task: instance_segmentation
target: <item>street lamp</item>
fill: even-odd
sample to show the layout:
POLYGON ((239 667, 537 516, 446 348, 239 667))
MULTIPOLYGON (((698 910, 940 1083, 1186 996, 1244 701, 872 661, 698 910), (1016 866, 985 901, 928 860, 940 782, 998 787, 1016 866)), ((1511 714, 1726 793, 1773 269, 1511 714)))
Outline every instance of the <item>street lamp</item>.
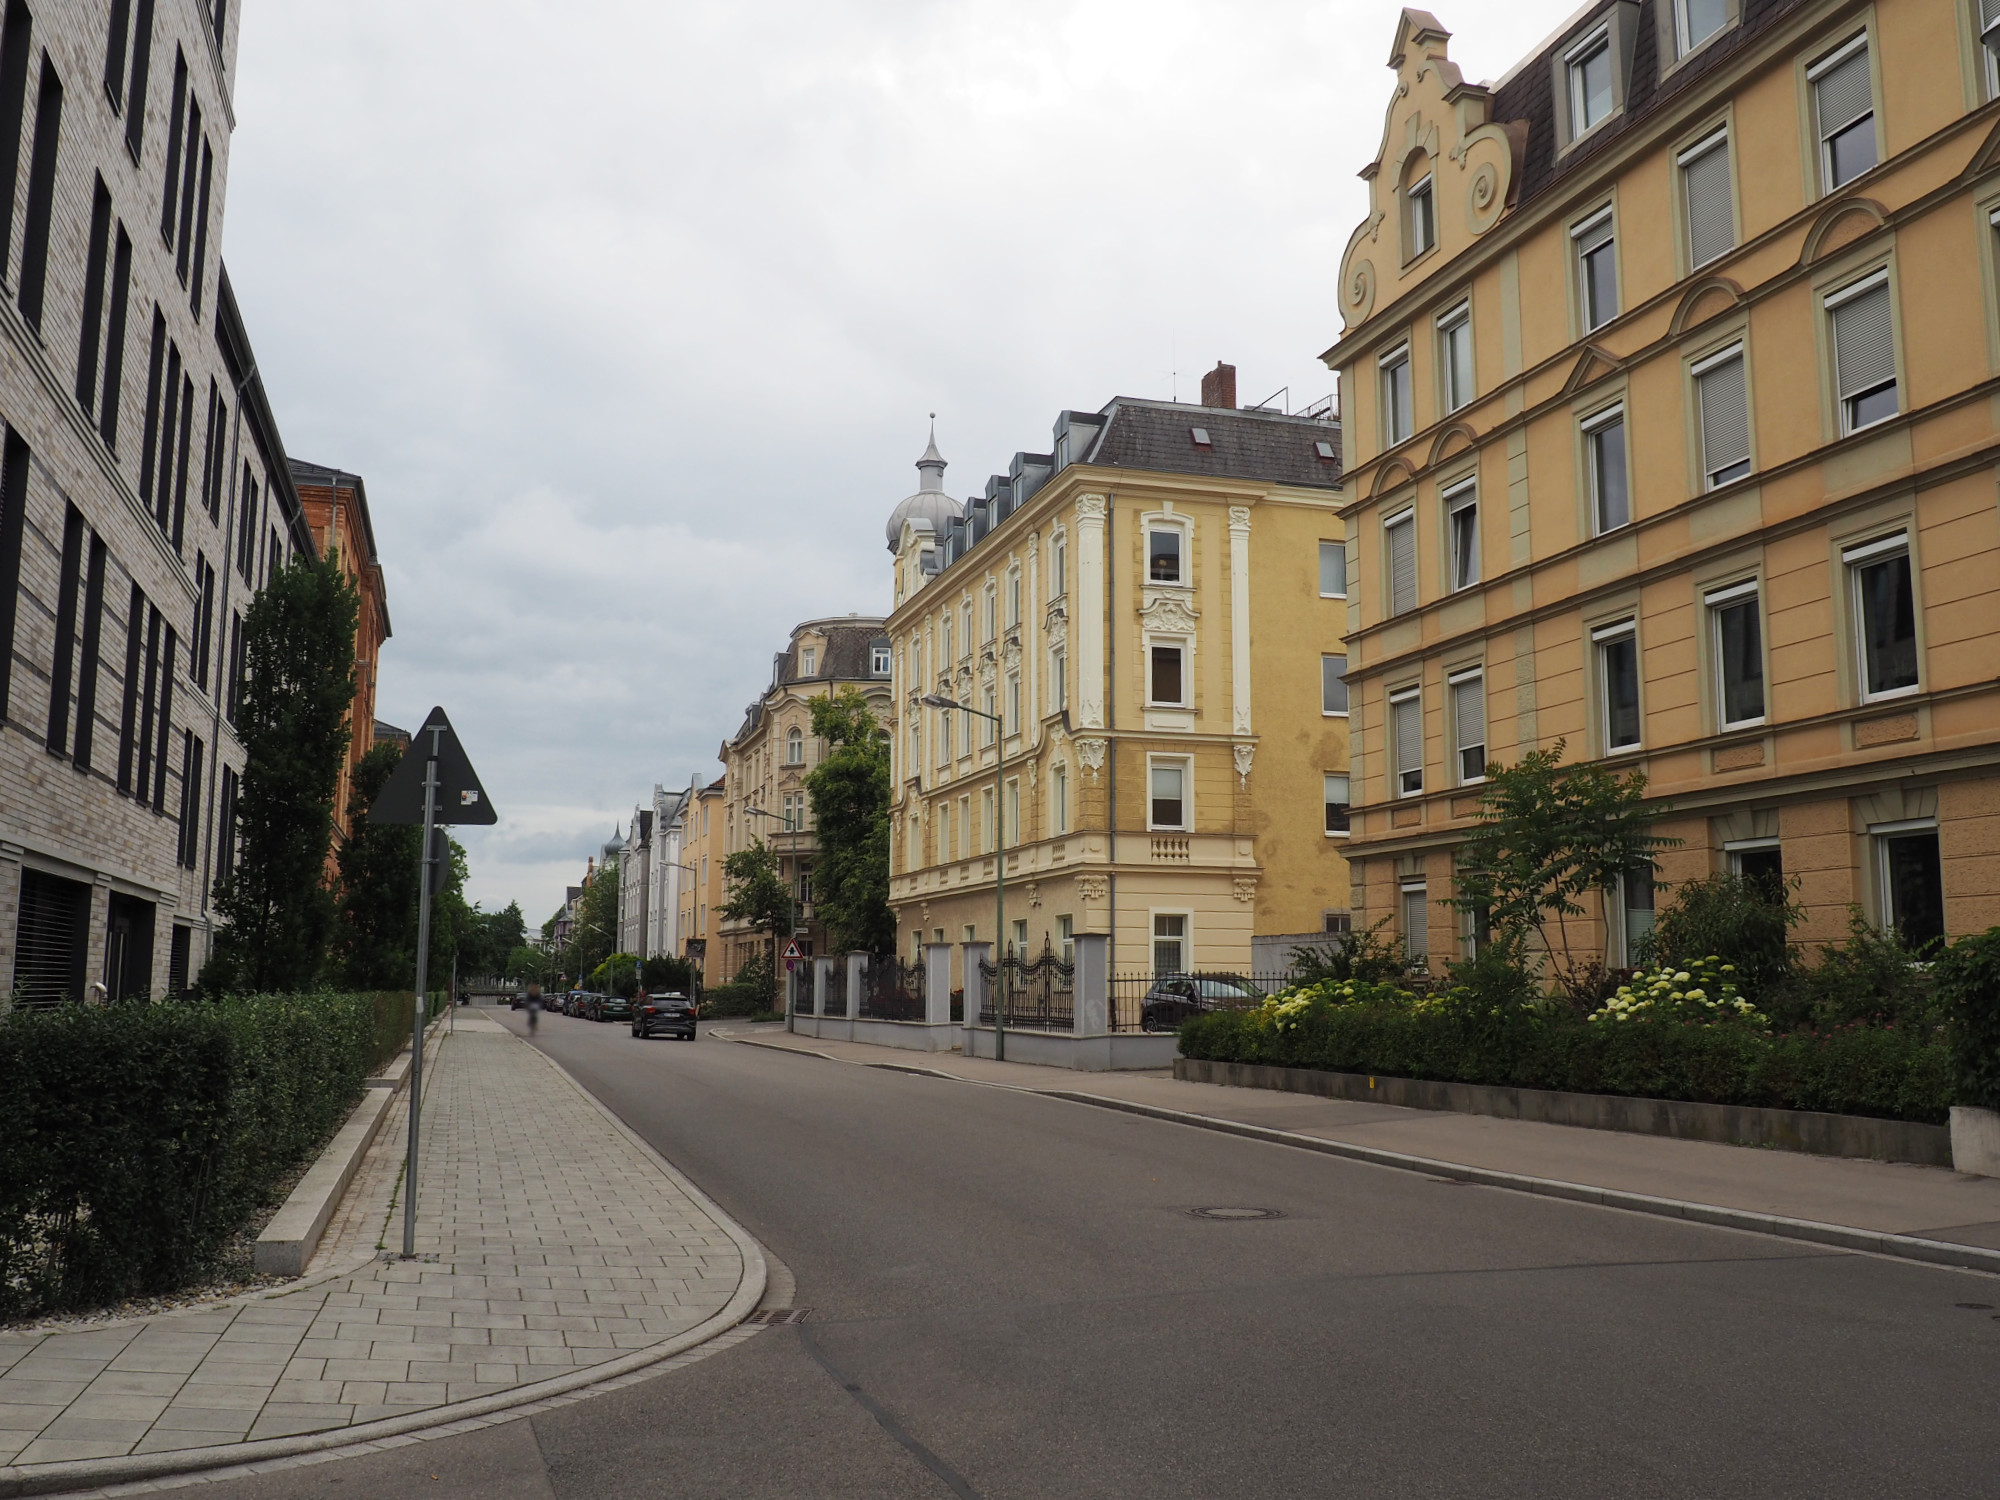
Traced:
MULTIPOLYGON (((744 810, 748 814, 780 821, 784 826, 782 830, 791 835, 792 878, 787 882, 789 910, 788 944, 796 937, 798 926, 798 910, 797 887, 799 876, 797 840, 801 818, 796 815, 774 813, 756 806, 746 804, 744 810)), ((793 1029, 793 1010, 792 997, 788 995, 786 1022, 788 1032, 793 1029)), ((776 991, 775 965, 776 952, 773 952, 773 999, 776 991)))
POLYGON ((925 706, 942 710, 957 710, 992 722, 996 727, 996 758, 994 795, 996 888, 995 971, 996 989, 994 1007, 996 1060, 1004 1061, 1004 1016, 1006 993, 1004 966, 1005 927, 1004 888, 1005 859, 1003 774, 1004 766, 1004 721, 1000 715, 972 707, 941 694, 934 693, 921 696, 919 702, 925 706))

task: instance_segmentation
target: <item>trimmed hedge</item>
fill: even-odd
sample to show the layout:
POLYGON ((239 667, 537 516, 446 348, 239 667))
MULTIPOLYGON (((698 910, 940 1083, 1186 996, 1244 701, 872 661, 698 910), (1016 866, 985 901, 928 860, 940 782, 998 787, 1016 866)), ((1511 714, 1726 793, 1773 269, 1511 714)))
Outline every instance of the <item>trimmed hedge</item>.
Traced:
POLYGON ((124 1297, 170 1293, 212 1267, 223 1246, 347 1117, 371 1069, 408 1033, 410 996, 391 993, 243 997, 17 1011, 0 1018, 0 1125, 8 1145, 0 1154, 0 1317, 99 1305, 124 1297))
POLYGON ((2000 1110, 2000 926, 1952 944, 1936 963, 1937 988, 1948 1014, 1957 1071, 1957 1104, 2000 1110))
POLYGON ((1372 1002, 1337 1006, 1315 1004, 1282 1031, 1261 1011, 1225 1011, 1192 1018, 1180 1030, 1180 1050, 1186 1057, 1457 1082, 1832 1112, 1936 1123, 1946 1120, 1955 1090, 1952 1050, 1935 1032, 1862 1026, 1770 1036, 1744 1026, 1638 1022, 1623 1024, 1590 1023, 1567 1013, 1372 1002))

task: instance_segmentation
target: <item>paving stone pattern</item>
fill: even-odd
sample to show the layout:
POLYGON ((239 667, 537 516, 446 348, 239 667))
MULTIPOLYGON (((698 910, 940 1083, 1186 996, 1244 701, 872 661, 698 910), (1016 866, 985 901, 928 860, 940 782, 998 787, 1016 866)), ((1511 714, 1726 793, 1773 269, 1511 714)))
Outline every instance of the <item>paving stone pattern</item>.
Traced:
MULTIPOLYGON (((333 1429, 506 1391, 641 1350, 684 1332, 719 1311, 735 1292, 745 1268, 735 1240, 565 1077, 493 1021, 460 1019, 426 1080, 424 1155, 419 1187, 419 1260, 383 1259, 373 1248, 390 1218, 407 1118, 399 1104, 345 1201, 314 1266, 367 1263, 289 1294, 72 1333, 0 1335, 0 1463, 21 1465, 218 1445, 333 1429)), ((390 1245, 400 1249, 401 1206, 388 1224, 390 1245)))

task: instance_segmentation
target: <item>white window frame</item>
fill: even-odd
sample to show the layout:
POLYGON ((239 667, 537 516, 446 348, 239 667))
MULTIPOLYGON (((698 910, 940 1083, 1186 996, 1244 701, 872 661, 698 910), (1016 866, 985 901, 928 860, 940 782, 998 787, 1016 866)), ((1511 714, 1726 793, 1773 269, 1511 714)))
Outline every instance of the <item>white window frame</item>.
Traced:
POLYGON ((1569 100, 1570 141, 1574 142, 1582 139, 1618 112, 1617 60, 1608 23, 1593 30, 1565 51, 1563 58, 1564 74, 1569 100), (1603 51, 1610 78, 1610 100, 1603 115, 1585 124, 1583 65, 1599 50, 1603 51))
POLYGON ((1919 694, 1923 691, 1924 667, 1921 635, 1921 608, 1915 597, 1917 573, 1909 529, 1905 527, 1873 540, 1842 548, 1842 563, 1847 575, 1847 597, 1854 641, 1857 700, 1863 704, 1882 702, 1919 694), (1898 554, 1905 557, 1911 580, 1913 620, 1915 628, 1916 682, 1874 692, 1869 685, 1866 608, 1861 585, 1861 565, 1898 554))
POLYGON ((1424 795, 1425 770, 1423 752, 1422 688, 1418 684, 1391 692, 1388 699, 1388 757, 1390 764, 1392 794, 1399 798, 1424 795), (1402 765, 1397 727, 1397 709, 1406 704, 1414 704, 1417 727, 1416 735, 1418 764, 1413 768, 1402 765), (1417 780, 1411 786, 1407 778, 1413 774, 1417 780))
POLYGON ((1464 299, 1436 319, 1437 338, 1444 410, 1448 413, 1460 410, 1476 399, 1476 368, 1473 354, 1469 299, 1464 299), (1465 354, 1465 389, 1460 390, 1454 350, 1455 342, 1462 337, 1465 354))
POLYGON ((1061 647, 1051 648, 1049 674, 1050 713, 1060 713, 1067 708, 1067 675, 1066 649, 1061 647))
POLYGON ((1728 872, 1732 875, 1742 878, 1741 855, 1769 850, 1779 850, 1782 858, 1782 840, 1777 837, 1760 837, 1747 839, 1725 841, 1722 846, 1728 872))
POLYGON ((1760 680, 1764 711, 1753 717, 1737 720, 1728 719, 1727 657, 1722 629, 1722 610, 1748 600, 1757 605, 1760 666, 1764 651, 1764 635, 1761 605, 1762 582, 1756 578, 1706 591, 1702 598, 1709 621, 1709 639, 1715 662, 1716 721, 1724 733, 1765 725, 1769 719, 1770 682, 1767 671, 1760 680))
POLYGON ((1192 832, 1194 825, 1192 804, 1193 782, 1193 758, 1187 755, 1169 754, 1147 754, 1146 800, 1147 830, 1172 833, 1192 832), (1153 775, 1158 768, 1171 768, 1179 771, 1181 778, 1181 822, 1173 824, 1155 822, 1153 775))
POLYGON ((1991 0, 1973 0, 1973 22, 1975 34, 1975 44, 1981 55, 1980 69, 1988 100, 2000 96, 2000 3, 1992 6, 1993 19, 1986 22, 1984 12, 1991 0))
POLYGON ((1191 588, 1191 536, 1188 526, 1176 520, 1150 519, 1144 524, 1144 571, 1142 583, 1144 588, 1191 588), (1172 579, 1156 579, 1153 574, 1153 538, 1157 535, 1170 535, 1175 539, 1176 557, 1176 576, 1172 579))
POLYGON ((1404 262, 1413 261, 1437 245, 1435 184, 1432 172, 1427 172, 1406 190, 1407 227, 1410 244, 1404 262))
MULTIPOLYGON (((1852 435, 1891 420, 1902 414, 1901 370, 1897 370, 1890 383, 1896 394, 1895 409, 1858 426, 1851 421, 1849 402, 1885 388, 1879 384, 1858 395, 1848 395, 1841 387, 1837 309, 1889 285, 1888 267, 1882 266, 1824 295, 1821 300, 1826 319, 1839 427, 1842 435, 1852 435)), ((1888 295, 1892 348, 1896 345, 1894 296, 1891 290, 1888 295)))
POLYGON ((1414 388, 1410 344, 1406 339, 1377 358, 1379 396, 1382 408, 1383 448, 1391 448, 1407 440, 1414 431, 1413 396, 1414 388))
POLYGON ((1348 594, 1348 544, 1344 542, 1320 542, 1320 598, 1346 598, 1348 594), (1326 553, 1329 547, 1340 555, 1340 592, 1333 594, 1326 593, 1326 553))
POLYGON ((1626 422, 1626 408, 1622 401, 1594 412, 1579 423, 1585 449, 1584 456, 1589 493, 1590 519, 1593 535, 1602 536, 1628 527, 1634 522, 1630 462, 1630 430, 1626 422), (1624 502, 1626 514, 1623 520, 1607 526, 1604 520, 1604 504, 1596 439, 1603 431, 1614 424, 1624 427, 1624 456, 1620 476, 1625 491, 1624 502))
POLYGON ((1740 340, 1690 365, 1689 378, 1694 382, 1697 440, 1704 481, 1703 492, 1730 484, 1755 473, 1753 436, 1750 430, 1750 407, 1751 397, 1748 375, 1746 345, 1740 340), (1741 363, 1743 370, 1745 443, 1745 455, 1723 469, 1711 471, 1707 468, 1707 410, 1701 399, 1701 379, 1733 361, 1741 363), (1728 478, 1716 477, 1739 463, 1744 465, 1743 471, 1728 478))
POLYGON ((1596 693, 1600 726, 1600 738, 1606 757, 1637 753, 1645 747, 1643 676, 1639 666, 1636 616, 1628 616, 1619 620, 1592 628, 1591 635, 1597 678, 1596 693), (1637 692, 1637 736, 1631 743, 1614 746, 1611 742, 1613 716, 1610 675, 1606 663, 1606 647, 1628 638, 1633 643, 1634 685, 1637 692))
POLYGON ((1149 934, 1151 971, 1156 977, 1163 974, 1192 972, 1193 910, 1184 908, 1164 909, 1149 909, 1149 934), (1158 963, 1158 943, 1163 940, 1176 942, 1179 946, 1181 965, 1177 968, 1162 968, 1158 963), (1180 933, 1163 937, 1159 930, 1159 922, 1162 917, 1178 920, 1181 925, 1180 933))
POLYGON ((1350 826, 1337 829, 1325 828, 1323 823, 1324 836, 1328 838, 1351 838, 1352 783, 1350 773, 1337 773, 1323 772, 1323 808, 1337 806, 1343 808, 1343 820, 1350 826), (1328 794, 1334 781, 1340 782, 1346 795, 1341 801, 1335 802, 1328 794))
POLYGON ((1478 487, 1476 477, 1468 477, 1445 488, 1440 496, 1445 512, 1447 539, 1448 592, 1456 592, 1473 587, 1481 582, 1480 535, 1478 520, 1478 487), (1472 516, 1468 549, 1461 554, 1459 517, 1469 510, 1472 516))
POLYGON ((1618 234, 1614 205, 1608 204, 1573 224, 1570 229, 1578 299, 1579 322, 1584 333, 1592 333, 1606 326, 1620 315, 1622 304, 1622 281, 1617 260, 1618 234), (1616 304, 1595 321, 1587 257, 1601 251, 1612 256, 1612 301, 1616 304), (1604 241, 1586 251, 1580 242, 1584 236, 1602 224, 1609 224, 1609 233, 1604 241))
POLYGON ((1052 586, 1050 597, 1052 601, 1066 597, 1067 587, 1067 542, 1065 533, 1059 532, 1050 540, 1050 567, 1052 586))
POLYGON ((1148 635, 1146 639, 1145 679, 1146 707, 1185 710, 1192 708, 1192 689, 1190 665, 1191 643, 1182 637, 1157 637, 1148 635), (1171 649, 1180 653, 1181 663, 1180 677, 1181 697, 1177 700, 1164 700, 1155 696, 1155 686, 1153 652, 1157 649, 1171 649))
POLYGON ((1939 842, 1940 864, 1942 864, 1942 843, 1940 821, 1934 816, 1868 825, 1867 832, 1870 840, 1881 928, 1887 930, 1897 926, 1889 857, 1888 840, 1894 836, 1927 832, 1937 836, 1939 842))
POLYGON ((1349 718, 1351 713, 1351 690, 1346 683, 1346 668, 1350 658, 1341 653, 1321 653, 1322 667, 1321 685, 1322 689, 1322 716, 1332 718, 1349 718), (1343 696, 1350 706, 1332 710, 1326 706, 1326 668, 1325 664, 1329 659, 1342 661, 1343 667, 1340 677, 1343 687, 1343 696))
POLYGON ((1406 878, 1399 881, 1397 918, 1407 959, 1413 966, 1428 969, 1429 937, 1429 905, 1427 880, 1422 877, 1406 878), (1423 947, 1420 951, 1412 945, 1409 917, 1411 896, 1418 896, 1423 925, 1422 939, 1423 947))
POLYGON ((1830 195, 1880 165, 1879 119, 1880 101, 1875 92, 1871 67, 1869 107, 1867 113, 1843 124, 1834 133, 1843 133, 1864 120, 1876 137, 1876 161, 1869 167, 1840 183, 1834 182, 1831 141, 1820 116, 1817 84, 1819 80, 1852 58, 1856 53, 1869 51, 1872 37, 1865 28, 1846 42, 1807 67, 1806 76, 1813 130, 1816 138, 1821 196, 1830 195))
POLYGON ((1484 737, 1478 742, 1481 753, 1481 772, 1474 776, 1465 776, 1463 754, 1467 747, 1460 743, 1460 727, 1457 711, 1457 689, 1477 684, 1480 693, 1482 735, 1486 734, 1487 704, 1484 689, 1484 669, 1483 665, 1456 671, 1447 675, 1447 701, 1451 711, 1452 753, 1452 768, 1459 786, 1477 786, 1487 780, 1484 769, 1490 758, 1487 752, 1489 743, 1484 737))
POLYGON ((1671 0, 1673 37, 1676 60, 1688 57, 1730 29, 1734 18, 1728 18, 1706 37, 1696 40, 1691 38, 1691 22, 1688 12, 1688 0, 1671 0))
MULTIPOLYGON (((1682 210, 1686 220, 1686 240, 1690 272, 1722 258, 1736 248, 1738 229, 1732 192, 1730 205, 1731 223, 1731 244, 1705 259, 1697 259, 1694 241, 1693 204, 1687 189, 1689 168, 1718 149, 1728 151, 1731 147, 1729 127, 1725 124, 1679 153, 1676 159, 1680 180, 1682 210)), ((1677 15, 1685 0, 1675 0, 1677 15)))
POLYGON ((809 678, 817 675, 817 652, 815 647, 809 646, 803 646, 799 651, 800 675, 809 678))
POLYGON ((805 762, 803 730, 794 725, 786 732, 786 765, 791 766, 802 766, 805 762))
POLYGON ((886 677, 890 675, 892 662, 891 649, 886 646, 873 646, 871 650, 871 676, 886 677))
POLYGON ((1050 787, 1052 832, 1057 835, 1066 835, 1069 829, 1068 776, 1066 763, 1059 760, 1051 766, 1050 787))

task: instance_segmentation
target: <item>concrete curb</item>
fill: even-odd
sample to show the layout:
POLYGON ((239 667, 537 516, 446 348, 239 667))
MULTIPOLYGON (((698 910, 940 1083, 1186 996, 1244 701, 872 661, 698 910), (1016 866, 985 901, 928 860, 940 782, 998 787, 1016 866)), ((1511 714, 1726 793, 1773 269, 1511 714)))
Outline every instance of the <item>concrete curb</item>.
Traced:
POLYGON ((811 1056, 857 1066, 924 1075, 1093 1106, 1386 1167, 1558 1199, 1635 1212, 1929 1264, 2000 1275, 2000 1251, 1883 1231, 1875 1231, 1567 1182, 1432 1159, 1071 1090, 1048 1089, 962 1078, 945 1072, 886 1063, 856 1062, 821 1052, 743 1038, 737 1044, 811 1056))
POLYGON ((731 1331, 759 1306, 768 1280, 768 1267, 758 1242, 553 1059, 531 1048, 728 1234, 743 1256, 744 1272, 737 1289, 723 1309, 695 1327, 649 1348, 494 1395, 428 1409, 419 1413, 291 1437, 139 1455, 0 1468, 0 1500, 160 1479, 212 1469, 236 1468, 387 1440, 488 1416, 616 1380, 672 1358, 731 1331))
POLYGON ((297 1277, 302 1274, 382 1127, 390 1106, 401 1088, 368 1088, 352 1113, 259 1236, 252 1252, 256 1271, 297 1277))

